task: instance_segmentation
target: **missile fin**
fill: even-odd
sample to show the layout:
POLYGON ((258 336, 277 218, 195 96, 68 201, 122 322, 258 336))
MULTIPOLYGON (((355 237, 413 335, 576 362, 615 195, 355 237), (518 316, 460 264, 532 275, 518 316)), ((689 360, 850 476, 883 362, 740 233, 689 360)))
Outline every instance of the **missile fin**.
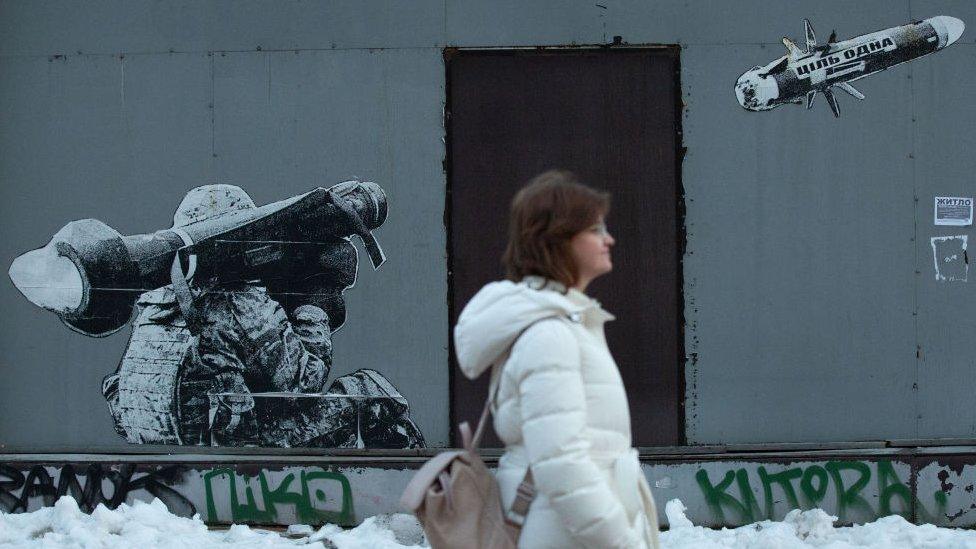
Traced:
POLYGON ((822 92, 830 107, 836 119, 840 114, 839 106, 835 97, 830 88, 822 90, 822 92))
POLYGON ((835 85, 852 96, 860 100, 864 100, 865 98, 864 94, 855 89, 852 85, 846 82, 842 82, 835 85))
POLYGON ((814 30, 809 20, 807 19, 803 19, 804 24, 806 40, 806 52, 808 53, 812 51, 816 48, 817 42, 814 30))
POLYGON ((785 47, 787 48, 789 57, 792 59, 802 56, 804 52, 798 48, 794 42, 788 37, 783 37, 782 41, 785 47))
POLYGON ((806 107, 808 110, 812 108, 817 92, 816 90, 811 90, 813 91, 808 92, 806 99, 806 107))

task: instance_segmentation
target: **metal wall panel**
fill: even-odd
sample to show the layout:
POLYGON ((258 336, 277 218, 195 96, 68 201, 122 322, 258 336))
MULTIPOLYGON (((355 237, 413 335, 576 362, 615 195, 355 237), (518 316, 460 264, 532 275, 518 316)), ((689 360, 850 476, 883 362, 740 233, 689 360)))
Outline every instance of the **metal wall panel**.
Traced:
POLYGON ((35 2, 14 0, 0 3, 0 54, 61 54, 180 51, 185 52, 317 49, 433 47, 444 42, 444 3, 434 0, 407 2, 385 0, 305 2, 298 0, 251 0, 171 1, 165 2, 112 0, 82 3, 69 1, 35 2))
POLYGON ((844 114, 836 120, 823 103, 809 111, 791 104, 770 112, 748 112, 735 105, 731 83, 751 64, 767 63, 782 52, 759 46, 688 46, 683 50, 682 63, 686 108, 684 143, 688 150, 682 174, 686 196, 688 245, 685 257, 687 432, 690 443, 853 440, 914 436, 912 383, 915 365, 913 301, 914 217, 910 153, 912 149, 911 88, 907 71, 896 69, 858 82, 868 100, 840 97, 844 114))
MULTIPOLYGON (((916 124, 914 128, 915 156, 913 167, 918 204, 917 213, 918 233, 916 261, 919 359, 918 366, 918 434, 919 438, 966 436, 976 435, 976 396, 970 382, 976 369, 976 315, 973 308, 976 303, 976 273, 972 268, 976 235, 973 226, 958 227, 934 226, 933 201, 936 196, 976 197, 976 137, 972 129, 976 124, 976 109, 971 108, 971 91, 976 84, 972 68, 976 66, 976 44, 957 44, 931 59, 912 68, 916 124), (947 263, 949 250, 933 250, 932 237, 966 237, 969 245, 969 255, 947 263), (964 273, 968 269, 967 281, 936 279, 936 262, 945 277, 954 268, 964 273)), ((965 21, 976 21, 976 6, 972 6, 965 21)))
MULTIPOLYGON (((211 179, 209 95, 209 61, 205 55, 166 55, 160 56, 78 56, 50 60, 42 57, 2 58, 2 95, 4 123, 0 125, 0 142, 3 188, 0 253, 4 274, 15 256, 44 244, 66 221, 96 217, 125 233, 170 227, 173 211, 187 188, 211 179)), ((0 334, 4 383, 0 384, 0 443, 9 448, 23 446, 125 444, 114 432, 100 391, 101 379, 116 367, 125 345, 127 332, 104 339, 87 338, 67 330, 54 315, 36 308, 20 295, 6 275, 0 279, 0 306, 7 316, 0 334)))
POLYGON ((335 337, 333 378, 363 367, 375 368, 388 377, 410 402, 411 414, 433 445, 447 443, 447 337, 445 235, 443 226, 444 192, 442 125, 443 67, 438 49, 332 51, 215 53, 215 150, 218 180, 255 190, 254 199, 260 204, 354 177, 380 182, 390 201, 390 219, 376 232, 389 260, 375 272, 360 248, 360 271, 355 287, 346 292, 349 320, 335 337))
POLYGON ((449 45, 461 47, 506 47, 521 46, 595 44, 603 42, 601 17, 605 10, 595 3, 572 4, 561 2, 521 2, 517 0, 507 0, 496 2, 482 2, 478 0, 460 0, 447 3, 445 14, 446 39, 449 45))
MULTIPOLYGON (((840 39, 908 22, 909 0, 886 1, 876 0, 853 3, 836 0, 812 3, 800 0, 728 2, 720 0, 698 0, 690 2, 656 2, 652 4, 638 0, 623 0, 615 2, 606 2, 603 18, 610 42, 615 35, 630 43, 676 43, 692 45, 763 45, 773 50, 781 49, 780 40, 784 35, 803 39, 803 18, 809 18, 822 43, 834 27, 840 39)), ((770 60, 782 54, 776 53, 770 60)), ((928 17, 938 13, 921 16, 928 17)))

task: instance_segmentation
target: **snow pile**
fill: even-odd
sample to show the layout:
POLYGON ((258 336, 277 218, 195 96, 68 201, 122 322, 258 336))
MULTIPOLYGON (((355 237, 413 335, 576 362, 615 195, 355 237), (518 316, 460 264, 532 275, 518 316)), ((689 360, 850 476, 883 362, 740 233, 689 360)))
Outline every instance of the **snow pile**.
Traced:
POLYGON ((687 509, 679 499, 673 499, 668 501, 665 508, 665 513, 671 529, 680 528, 686 528, 693 527, 693 523, 686 517, 684 513, 687 509))
POLYGON ((332 542, 337 549, 372 549, 376 548, 389 549, 408 547, 427 547, 421 526, 412 515, 398 514, 369 517, 357 527, 347 531, 335 525, 327 525, 308 538, 307 542, 315 542, 325 540, 332 542))
POLYGON ((868 548, 877 549, 976 549, 976 532, 935 527, 929 524, 917 526, 896 515, 881 518, 871 523, 849 527, 834 528, 833 523, 837 518, 817 509, 805 511, 793 510, 781 522, 763 521, 733 529, 714 530, 693 525, 684 514, 685 507, 678 499, 667 502, 665 509, 671 529, 660 534, 661 546, 666 549, 805 549, 810 548, 833 549, 868 548))
POLYGON ((114 511, 100 505, 89 515, 82 512, 72 497, 61 497, 54 506, 23 514, 0 514, 0 546, 6 545, 23 548, 180 548, 192 545, 200 547, 211 545, 233 545, 241 547, 294 547, 294 542, 285 539, 272 532, 257 531, 241 526, 235 526, 224 532, 210 532, 205 524, 197 517, 190 519, 178 517, 169 513, 165 505, 157 499, 151 503, 137 502, 131 506, 124 504, 114 511))
MULTIPOLYGON (((235 524, 225 531, 211 530, 197 517, 190 519, 171 515, 162 502, 124 504, 114 511, 100 506, 90 515, 81 512, 73 498, 63 496, 54 506, 25 514, 0 514, 0 547, 59 549, 104 549, 117 548, 159 549, 180 548, 203 549, 228 547, 251 548, 320 547, 340 549, 397 549, 426 547, 422 530, 414 517, 404 514, 382 515, 368 518, 358 527, 348 530, 329 524, 317 530, 305 525, 292 525, 284 534, 235 524)), ((861 526, 834 528, 836 518, 819 509, 791 512, 780 522, 764 521, 733 529, 714 530, 693 525, 685 514, 686 509, 679 499, 668 501, 664 509, 672 529, 661 534, 662 549, 840 549, 859 548, 890 549, 976 549, 976 532, 914 525, 897 516, 889 516, 861 526)))
POLYGON ((329 524, 316 532, 312 528, 297 526, 290 528, 288 534, 303 536, 299 539, 290 539, 275 532, 235 524, 227 530, 211 530, 196 516, 191 519, 172 515, 161 501, 155 499, 150 503, 136 502, 131 506, 123 504, 113 511, 100 504, 90 515, 82 513, 73 497, 60 497, 54 506, 23 514, 7 514, 0 512, 0 546, 30 549, 135 549, 203 549, 227 547, 243 548, 294 548, 298 546, 327 547, 339 549, 398 549, 417 546, 423 540, 421 527, 411 515, 396 515, 371 517, 358 527, 348 530, 329 524))

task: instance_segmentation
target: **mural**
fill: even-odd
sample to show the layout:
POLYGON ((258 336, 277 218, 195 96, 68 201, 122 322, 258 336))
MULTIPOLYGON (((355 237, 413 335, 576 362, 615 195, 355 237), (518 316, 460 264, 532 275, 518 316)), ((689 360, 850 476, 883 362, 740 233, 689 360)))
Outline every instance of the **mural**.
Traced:
POLYGON ((381 373, 366 368, 338 378, 324 391, 332 364, 332 337, 347 320, 343 292, 355 285, 359 254, 349 238, 359 236, 375 270, 386 258, 371 231, 383 224, 387 215, 387 198, 381 186, 371 182, 349 181, 258 207, 242 189, 229 185, 205 185, 189 191, 176 211, 171 228, 148 234, 125 236, 93 218, 67 223, 45 247, 18 256, 8 271, 13 283, 30 302, 57 314, 68 328, 88 336, 102 337, 119 331, 136 312, 127 348, 115 373, 105 377, 101 388, 118 433, 131 443, 190 445, 408 448, 424 446, 424 437, 409 416, 408 402, 381 373))
POLYGON ((742 74, 735 84, 735 94, 740 105, 750 111, 770 110, 784 104, 801 104, 805 99, 807 110, 812 107, 818 92, 823 94, 835 117, 840 117, 840 108, 833 91, 834 86, 860 100, 866 97, 849 83, 905 62, 944 49, 959 39, 965 28, 962 20, 947 16, 937 16, 928 19, 859 36, 840 42, 836 42, 836 32, 832 32, 826 44, 818 45, 814 31, 809 21, 805 19, 806 48, 801 50, 789 37, 782 38, 788 53, 765 66, 757 66, 742 74))

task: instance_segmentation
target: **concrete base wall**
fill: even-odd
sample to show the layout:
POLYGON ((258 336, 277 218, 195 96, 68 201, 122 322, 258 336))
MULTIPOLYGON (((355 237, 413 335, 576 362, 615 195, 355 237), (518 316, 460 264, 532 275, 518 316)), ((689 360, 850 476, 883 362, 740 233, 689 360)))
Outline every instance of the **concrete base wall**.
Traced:
MULTIPOLYGON (((176 514, 191 516, 198 513, 209 524, 245 523, 258 525, 319 524, 330 522, 351 526, 374 514, 400 512, 399 495, 426 456, 255 456, 56 454, 0 454, 0 511, 17 513, 52 505, 60 495, 72 495, 87 512, 102 504, 112 508, 121 504, 158 497, 176 514)), ((976 527, 976 446, 945 446, 933 448, 842 448, 787 451, 731 451, 727 448, 692 448, 675 453, 645 452, 642 456, 643 468, 659 505, 661 525, 667 525, 663 503, 678 497, 688 509, 687 515, 696 525, 736 526, 766 519, 781 520, 791 509, 819 507, 838 518, 838 524, 862 523, 895 513, 913 522, 956 527, 976 527)))

